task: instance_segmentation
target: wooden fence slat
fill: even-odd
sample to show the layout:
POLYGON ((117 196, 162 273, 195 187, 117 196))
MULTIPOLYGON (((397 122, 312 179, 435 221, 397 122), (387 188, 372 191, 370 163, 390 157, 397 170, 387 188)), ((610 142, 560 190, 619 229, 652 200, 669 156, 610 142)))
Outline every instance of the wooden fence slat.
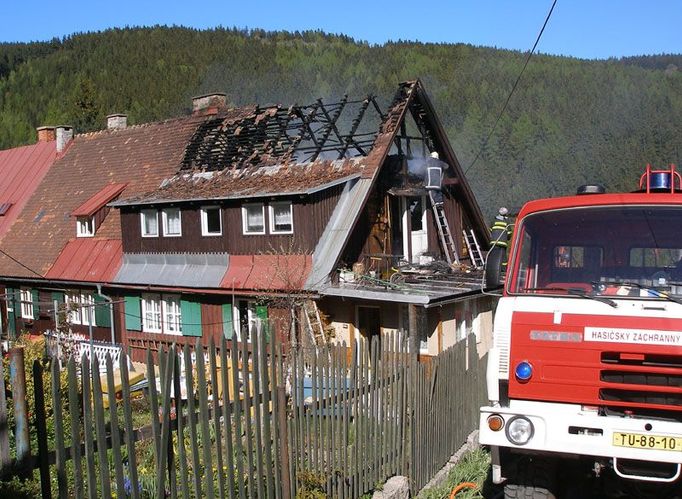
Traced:
POLYGON ((179 477, 180 491, 184 499, 189 499, 189 485, 187 463, 187 453, 185 445, 185 419, 183 410, 181 376, 181 371, 180 367, 182 358, 182 350, 179 351, 176 349, 173 356, 174 374, 175 372, 173 384, 176 403, 177 439, 178 445, 177 450, 179 470, 179 477))
POLYGON ((211 337, 209 347, 209 365, 210 379, 212 394, 213 416, 212 426, 214 430, 215 438, 216 458, 219 498, 224 499, 225 495, 225 471, 223 462, 222 443, 221 433, 222 433, 220 422, 221 416, 219 385, 216 347, 215 342, 213 337, 211 337))
POLYGON ((264 478, 263 448, 262 427, 262 411, 266 411, 262 404, 262 396, 259 401, 255 401, 255 397, 262 395, 260 384, 260 344, 262 340, 261 335, 264 331, 258 331, 254 326, 251 333, 252 343, 252 382, 254 399, 253 412, 255 431, 255 457, 257 485, 257 491, 258 497, 266 497, 264 478))
POLYGON ((170 475, 168 466, 172 464, 172 460, 169 455, 169 446, 171 438, 170 417, 170 391, 172 383, 173 373, 172 364, 175 346, 173 345, 168 351, 159 356, 160 361, 163 367, 160 371, 162 391, 161 392, 161 414, 155 414, 156 418, 162 417, 162 421, 160 429, 161 439, 159 443, 159 449, 157 477, 157 497, 160 499, 166 498, 166 491, 165 482, 167 473, 170 475))
POLYGON ((113 388, 115 386, 114 379, 113 365, 111 357, 107 352, 105 360, 107 380, 107 386, 111 432, 112 454, 114 465, 116 488, 117 496, 124 494, 124 477, 121 448, 120 431, 118 419, 118 415, 116 393, 113 388))
POLYGON ((199 406, 202 447, 203 453, 203 475, 205 479, 205 487, 204 496, 210 499, 214 498, 214 488, 213 471, 211 451, 211 441, 209 425, 208 406, 208 389, 206 379, 206 369, 204 357, 204 351, 201 343, 201 339, 197 338, 195 350, 196 358, 197 382, 197 389, 199 397, 199 406))
MULTIPOLYGON (((189 427, 191 454, 190 452, 191 462, 191 472, 195 498, 202 496, 199 449, 197 443, 197 420, 195 399, 194 380, 193 372, 194 371, 189 344, 185 344, 183 348, 183 357, 185 373, 187 404, 188 417, 187 422, 189 427)), ((196 355, 201 355, 201 352, 194 351, 196 355)))
POLYGON ((83 418, 85 445, 85 456, 86 472, 88 488, 88 496, 92 499, 98 498, 96 483, 95 457, 94 455, 93 436, 92 399, 90 368, 89 367, 90 361, 84 353, 81 359, 81 370, 83 409, 83 418))
MULTIPOLYGON (((56 359, 52 359, 51 366, 51 394, 54 422, 55 446, 55 459, 57 479, 57 487, 59 498, 64 499, 68 498, 68 482, 66 470, 65 440, 64 431, 64 421, 65 415, 63 411, 59 363, 56 359)), ((0 392, 4 397, 4 380, 2 370, 2 362, 0 362, 0 392)), ((2 397, 0 397, 0 407, 2 407, 2 397)))
MULTIPOLYGON (((157 391, 155 367, 151 350, 147 348, 146 356, 148 388, 150 407, 150 411, 152 415, 151 422, 153 435, 154 457, 155 468, 158 473, 158 461, 160 441, 158 415, 158 395, 157 391)), ((160 350, 157 354, 157 360, 161 360, 162 353, 160 350)), ((159 379, 163 378, 161 375, 159 379)))
POLYGON ((5 378, 3 363, 0 361, 0 428, 7 429, 4 431, 0 431, 0 474, 4 474, 4 473, 11 463, 10 449, 9 436, 10 434, 8 426, 7 411, 7 406, 5 378))
MULTIPOLYGON (((242 410, 244 422, 246 449, 246 461, 248 473, 248 489, 250 497, 255 497, 254 491, 255 487, 254 480, 255 471, 254 462, 254 452, 252 434, 252 411, 254 399, 252 397, 251 381, 250 377, 249 368, 250 359, 247 341, 242 341, 242 379, 244 394, 242 401, 243 403, 242 410)), ((242 335, 243 339, 248 337, 248 331, 243 331, 242 335)))
MULTIPOLYGON (((243 448, 241 422, 240 384, 239 377, 238 347, 233 341, 233 347, 231 351, 231 359, 233 379, 233 386, 235 399, 233 417, 234 415, 235 435, 235 448, 236 462, 237 480, 240 499, 245 499, 246 495, 244 479, 244 468, 243 461, 244 457, 243 448)), ((247 397, 245 392, 244 397, 247 397)))
MULTIPOLYGON (((265 469, 267 493, 267 497, 271 499, 275 498, 273 474, 273 464, 271 438, 271 422, 275 413, 271 409, 271 387, 268 369, 268 363, 270 362, 275 363, 274 354, 269 361, 266 348, 266 341, 264 337, 259 343, 259 350, 261 382, 263 413, 263 432, 265 463, 265 469)), ((270 336, 275 336, 275 333, 270 336)), ((271 352, 274 352, 274 348, 271 352)))
MULTIPOLYGON (((275 334, 272 334, 270 341, 271 362, 270 363, 270 391, 273 409, 272 412, 272 430, 274 470, 274 475, 275 499, 281 499, 283 495, 283 474, 280 464, 280 446, 279 444, 280 432, 278 416, 280 410, 278 398, 276 390, 282 380, 278 379, 277 366, 281 359, 276 355, 275 334)), ((294 404, 292 408, 292 426, 296 427, 296 400, 294 397, 294 404)), ((292 379, 295 379, 296 372, 295 355, 290 356, 294 361, 292 372, 292 379)), ((289 465, 290 469, 296 469, 296 461, 290 461, 289 465)), ((297 394, 297 387, 292 380, 292 393, 297 394)), ((300 455, 300 446, 297 450, 297 455, 300 455)), ((290 471, 286 469, 286 474, 290 471)))
POLYGON ((100 475, 100 481, 101 493, 103 497, 111 497, 111 492, 110 473, 107 452, 106 434, 103 403, 103 395, 97 355, 92 352, 91 356, 93 396, 95 425, 97 448, 97 452, 100 475))
POLYGON ((71 426, 71 439, 72 459, 74 471, 73 494, 78 499, 82 498, 84 493, 83 486, 82 460, 80 444, 81 440, 80 433, 81 422, 80 417, 79 385, 76 370, 76 361, 75 357, 71 357, 68 362, 67 366, 68 386, 69 414, 71 426))
MULTIPOLYGON (((232 441, 232 415, 231 404, 235 399, 238 400, 238 393, 236 393, 235 398, 231 400, 229 395, 230 393, 229 384, 232 380, 228 379, 228 371, 227 341, 223 335, 221 342, 220 354, 221 366, 221 376, 223 391, 222 404, 223 402, 223 433, 225 445, 225 463, 226 469, 228 494, 231 499, 236 499, 236 494, 234 476, 234 453, 232 441)), ((232 343, 232 349, 234 349, 234 344, 232 343)))
MULTIPOLYGON (((131 487, 131 492, 133 499, 139 499, 140 493, 138 486, 139 482, 137 466, 137 460, 134 449, 135 436, 132 417, 131 395, 129 382, 128 357, 125 352, 121 352, 120 361, 122 392, 122 400, 125 430, 125 436, 128 458, 128 470, 131 487)), ((154 381, 149 378, 149 371, 146 376, 150 383, 154 381)))

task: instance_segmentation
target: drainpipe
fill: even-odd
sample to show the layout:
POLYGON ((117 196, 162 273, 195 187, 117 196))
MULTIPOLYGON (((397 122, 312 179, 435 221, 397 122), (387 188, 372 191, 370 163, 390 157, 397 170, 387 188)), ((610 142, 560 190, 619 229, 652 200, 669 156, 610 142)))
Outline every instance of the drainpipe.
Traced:
POLYGON ((115 343, 115 335, 114 322, 113 299, 109 296, 102 294, 102 285, 97 283, 97 291, 98 295, 104 299, 109 302, 110 316, 111 338, 111 342, 113 346, 115 343))

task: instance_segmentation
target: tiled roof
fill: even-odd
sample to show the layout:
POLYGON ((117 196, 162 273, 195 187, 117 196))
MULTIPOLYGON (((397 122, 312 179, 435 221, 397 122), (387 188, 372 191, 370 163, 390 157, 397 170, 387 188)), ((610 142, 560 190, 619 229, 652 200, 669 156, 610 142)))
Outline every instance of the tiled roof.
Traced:
POLYGON ((92 216, 109 202, 118 196, 126 187, 127 183, 114 183, 106 186, 99 191, 72 212, 72 216, 83 216, 88 217, 92 216))
POLYGON ((26 204, 28 200, 53 163, 57 155, 55 141, 48 141, 21 147, 0 151, 0 205, 7 206, 5 213, 0 218, 0 239, 6 234, 26 204))
POLYGON ((350 159, 343 161, 320 161, 313 163, 255 167, 237 170, 224 170, 216 172, 181 173, 163 182, 160 188, 145 194, 112 203, 116 206, 158 203, 178 201, 219 199, 242 198, 277 195, 307 194, 332 186, 361 174, 364 168, 361 159, 350 159))
MULTIPOLYGON (((188 116, 180 118, 115 130, 106 130, 76 136, 69 145, 64 155, 57 159, 32 196, 1 244, 0 249, 19 260, 27 267, 41 275, 45 275, 55 262, 67 244, 76 234, 76 224, 72 213, 108 185, 116 183, 128 183, 122 195, 134 196, 158 187, 163 179, 168 178, 177 172, 184 154, 186 144, 198 125, 208 118, 199 116, 188 116)), ((120 210, 111 210, 97 231, 96 237, 106 239, 121 239, 120 210)), ((0 254, 0 276, 35 276, 35 274, 0 254)))
POLYGON ((122 240, 111 239, 77 238, 68 242, 53 265, 44 277, 51 279, 93 282, 107 282, 113 279, 121 265, 122 249, 122 240))

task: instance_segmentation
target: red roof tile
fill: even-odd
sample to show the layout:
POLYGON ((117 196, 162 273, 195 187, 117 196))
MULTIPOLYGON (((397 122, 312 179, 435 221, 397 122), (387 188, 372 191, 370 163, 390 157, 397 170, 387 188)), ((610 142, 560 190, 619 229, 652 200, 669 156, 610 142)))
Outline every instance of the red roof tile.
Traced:
POLYGON ((255 290, 300 290, 304 285, 312 266, 312 255, 230 255, 228 269, 221 283, 221 287, 226 289, 255 290))
POLYGON ((0 200, 0 204, 6 204, 10 205, 0 220, 0 239, 6 234, 53 163, 57 155, 55 141, 48 141, 26 146, 0 151, 0 200))
MULTIPOLYGON (((71 214, 111 184, 128 183, 122 194, 132 196, 157 188, 162 180, 175 174, 180 166, 187 143, 198 125, 208 118, 197 116, 188 116, 160 122, 78 135, 71 142, 66 152, 55 161, 27 203, 10 230, 0 244, 1 249, 37 273, 44 275, 51 269, 69 241, 76 236, 76 224, 71 214)), ((97 230, 98 238, 121 240, 120 211, 111 209, 97 230)), ((35 276, 29 271, 0 253, 0 276, 35 276)), ((14 205, 8 213, 14 213, 14 205)))
POLYGON ((122 240, 106 240, 90 238, 78 238, 68 242, 51 268, 46 274, 45 278, 79 281, 102 282, 111 281, 118 271, 122 262, 122 240))
POLYGON ((92 216, 109 202, 115 198, 124 190, 128 183, 114 183, 106 186, 73 211, 72 216, 83 216, 88 217, 92 216))

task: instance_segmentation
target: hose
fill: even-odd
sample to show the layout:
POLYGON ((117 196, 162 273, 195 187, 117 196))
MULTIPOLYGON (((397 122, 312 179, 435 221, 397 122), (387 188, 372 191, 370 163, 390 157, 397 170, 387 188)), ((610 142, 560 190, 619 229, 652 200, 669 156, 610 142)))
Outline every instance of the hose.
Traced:
POLYGON ((468 489, 474 489, 478 487, 478 484, 477 484, 473 482, 462 482, 454 488, 453 489, 449 497, 452 499, 460 492, 463 490, 468 489))

